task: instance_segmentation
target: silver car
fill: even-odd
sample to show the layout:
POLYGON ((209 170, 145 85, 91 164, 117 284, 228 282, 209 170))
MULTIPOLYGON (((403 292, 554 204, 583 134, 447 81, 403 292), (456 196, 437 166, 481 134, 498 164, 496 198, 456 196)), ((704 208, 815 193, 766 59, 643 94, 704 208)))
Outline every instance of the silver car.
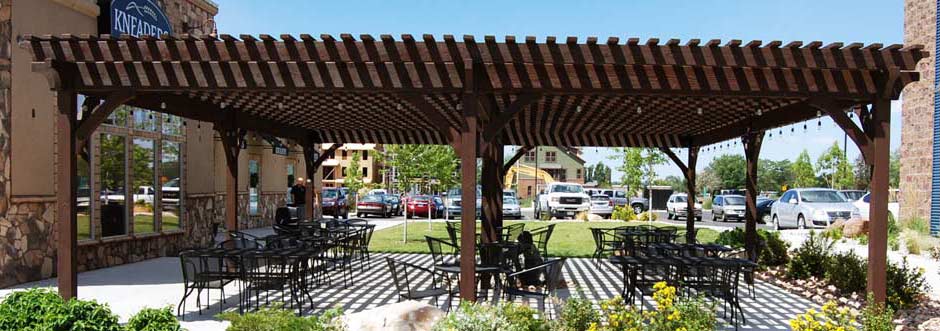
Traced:
POLYGON ((522 217, 521 207, 519 201, 513 196, 508 196, 504 195, 503 200, 503 207, 502 205, 503 213, 503 217, 507 219, 521 219, 522 217))
POLYGON ((613 202, 609 196, 602 194, 596 194, 591 197, 591 204, 589 213, 600 216, 606 219, 611 217, 614 207, 613 202))
POLYGON ((712 205, 712 209, 713 221, 720 221, 725 222, 732 219, 743 221, 745 218, 745 197, 740 195, 719 195, 714 198, 712 205))
POLYGON ((775 229, 793 227, 801 229, 808 228, 823 228, 828 226, 840 219, 847 220, 851 218, 859 217, 859 210, 852 203, 845 200, 844 196, 835 190, 822 188, 791 189, 784 193, 781 197, 771 208, 772 221, 775 229))

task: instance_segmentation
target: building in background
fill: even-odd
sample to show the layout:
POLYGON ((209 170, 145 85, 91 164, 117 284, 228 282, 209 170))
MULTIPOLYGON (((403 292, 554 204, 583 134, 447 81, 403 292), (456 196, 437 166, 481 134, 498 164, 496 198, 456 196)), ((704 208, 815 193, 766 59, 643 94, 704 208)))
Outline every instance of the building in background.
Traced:
MULTIPOLYGON (((365 184, 374 184, 383 183, 383 175, 381 171, 381 164, 378 156, 382 151, 382 146, 375 144, 345 144, 337 149, 334 154, 325 161, 322 166, 323 180, 323 187, 343 187, 345 179, 354 153, 358 153, 360 160, 360 164, 363 182, 365 184)), ((322 151, 327 149, 333 144, 323 144, 322 151)))
MULTIPOLYGON (((581 150, 577 148, 547 146, 543 146, 531 150, 518 160, 516 164, 531 167, 535 167, 548 173, 554 181, 577 183, 584 183, 584 160, 581 156, 581 150)), ((517 192, 520 198, 527 198, 537 194, 539 189, 544 188, 545 180, 536 177, 524 172, 519 172, 517 182, 512 184, 517 188, 517 192)))
POLYGON ((938 100, 937 62, 938 46, 937 40, 938 36, 937 11, 940 1, 934 0, 905 0, 904 45, 922 44, 932 56, 922 60, 918 65, 920 80, 907 86, 903 92, 902 121, 900 155, 900 194, 899 198, 901 219, 919 218, 930 220, 932 232, 936 234, 940 233, 940 115, 940 104, 938 100))
MULTIPOLYGON (((54 276, 56 256, 55 195, 56 159, 54 150, 56 98, 43 75, 32 72, 30 53, 16 44, 23 35, 64 34, 76 35, 162 33, 203 35, 216 32, 214 18, 220 9, 215 2, 204 0, 0 0, 0 124, 0 239, 0 287, 54 276), (140 24, 135 7, 145 7, 154 24, 140 24)), ((80 149, 78 193, 79 270, 89 270, 175 254, 181 249, 208 245, 223 217, 226 165, 221 142, 211 123, 182 119, 174 116, 123 106, 114 112, 80 149)), ((285 204, 288 185, 305 173, 301 148, 292 142, 248 132, 245 136, 239 156, 239 227, 248 228, 271 224, 276 208, 285 204)), ((80 96, 78 113, 80 119, 100 101, 80 96)))

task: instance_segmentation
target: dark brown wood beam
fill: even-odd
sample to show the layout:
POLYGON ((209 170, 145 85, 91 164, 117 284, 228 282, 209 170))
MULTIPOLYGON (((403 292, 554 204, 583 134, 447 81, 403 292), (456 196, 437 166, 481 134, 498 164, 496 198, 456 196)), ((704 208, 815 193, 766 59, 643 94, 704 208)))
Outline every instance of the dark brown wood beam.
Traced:
POLYGON ((871 208, 868 253, 869 259, 868 268, 867 291, 873 293, 876 302, 884 302, 886 298, 887 267, 888 211, 890 152, 890 125, 891 99, 883 98, 874 101, 870 130, 868 134, 872 141, 871 159, 872 163, 872 176, 870 186, 871 191, 870 208, 871 208))
POLYGON ((722 127, 716 128, 704 133, 689 137, 687 142, 691 145, 698 146, 704 146, 731 139, 740 137, 749 132, 754 131, 763 131, 815 118, 817 113, 817 109, 806 102, 802 102, 772 110, 766 111, 760 116, 755 115, 722 127))
POLYGON ((84 146, 95 130, 120 106, 134 98, 134 92, 131 90, 120 90, 112 93, 104 98, 104 102, 98 105, 85 117, 79 123, 75 133, 79 146, 84 146))
POLYGON ((508 161, 504 163, 501 173, 500 177, 505 177, 508 172, 513 165, 528 152, 534 148, 531 146, 522 146, 516 152, 508 161))
POLYGON ((846 114, 846 109, 850 109, 853 107, 836 103, 828 99, 814 99, 809 102, 810 105, 828 114, 832 119, 858 147, 864 160, 869 164, 871 157, 871 140, 866 134, 863 129, 854 123, 846 114))
POLYGON ((456 127, 452 124, 432 105, 421 95, 413 94, 401 94, 400 98, 409 103, 420 112, 432 123, 439 134, 451 143, 460 141, 461 128, 456 127))
POLYGON ((57 272, 58 290, 61 297, 67 300, 77 297, 77 232, 76 223, 77 203, 76 199, 77 191, 77 168, 76 155, 77 149, 75 133, 77 125, 77 94, 72 90, 60 88, 57 92, 57 105, 58 109, 55 120, 57 131, 55 138, 57 154, 56 173, 56 225, 58 233, 57 244, 57 272))
POLYGON ((505 109, 498 111, 494 110, 489 121, 484 129, 483 138, 486 141, 492 141, 498 138, 500 134, 511 120, 527 106, 537 101, 541 98, 541 94, 531 93, 524 93, 526 94, 521 94, 505 109))
POLYGON ((670 148, 664 147, 660 147, 661 151, 670 158, 683 174, 686 181, 687 194, 686 225, 686 239, 688 243, 695 243, 695 215, 696 177, 695 167, 696 167, 699 148, 693 146, 688 149, 689 156, 687 164, 680 159, 670 148))
POLYGON ((476 263, 475 259, 476 253, 476 207, 474 201, 476 201, 477 131, 477 125, 479 101, 474 81, 473 65, 469 63, 465 65, 464 79, 466 90, 461 98, 462 109, 463 129, 460 133, 460 145, 457 150, 461 164, 461 198, 465 203, 461 203, 460 274, 459 282, 460 296, 464 301, 476 302, 476 263))
POLYGON ((745 247, 750 260, 756 262, 758 258, 757 251, 758 247, 757 226, 758 213, 757 206, 757 197, 759 193, 757 185, 759 156, 764 135, 764 131, 754 131, 746 134, 742 137, 742 142, 745 150, 746 166, 745 199, 746 197, 745 228, 745 247))
POLYGON ((224 200, 225 212, 224 225, 228 231, 238 231, 238 205, 237 201, 238 193, 238 170, 239 166, 238 157, 240 150, 240 143, 245 131, 236 127, 236 123, 233 114, 225 118, 215 124, 215 129, 220 136, 223 146, 223 150, 227 167, 226 180, 226 192, 224 200))

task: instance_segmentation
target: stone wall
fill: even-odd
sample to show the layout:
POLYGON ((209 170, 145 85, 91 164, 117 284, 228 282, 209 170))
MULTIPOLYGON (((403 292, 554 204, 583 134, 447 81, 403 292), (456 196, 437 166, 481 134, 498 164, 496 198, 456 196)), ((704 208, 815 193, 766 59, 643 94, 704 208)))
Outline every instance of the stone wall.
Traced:
MULTIPOLYGON (((902 127, 900 153, 900 219, 906 219, 914 217, 929 219, 932 162, 934 90, 934 60, 932 56, 922 60, 918 65, 921 76, 918 82, 908 85, 903 93, 902 127)), ((935 48, 936 26, 936 0, 905 0, 904 45, 921 44, 933 55, 935 48)))
POLYGON ((32 199, 32 201, 18 201, 9 205, 4 216, 0 221, 0 288, 20 283, 54 276, 55 262, 55 250, 54 241, 50 242, 49 238, 57 238, 57 233, 54 226, 55 202, 49 199, 32 199))

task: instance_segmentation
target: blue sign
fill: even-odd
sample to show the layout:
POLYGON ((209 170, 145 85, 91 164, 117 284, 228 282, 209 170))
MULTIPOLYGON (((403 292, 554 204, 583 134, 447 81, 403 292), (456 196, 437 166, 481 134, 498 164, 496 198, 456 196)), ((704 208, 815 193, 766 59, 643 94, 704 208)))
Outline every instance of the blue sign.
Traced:
POLYGON ((110 5, 111 30, 110 34, 116 36, 124 34, 131 35, 137 37, 144 35, 159 36, 172 33, 172 29, 169 21, 161 8, 152 0, 113 0, 110 5))

